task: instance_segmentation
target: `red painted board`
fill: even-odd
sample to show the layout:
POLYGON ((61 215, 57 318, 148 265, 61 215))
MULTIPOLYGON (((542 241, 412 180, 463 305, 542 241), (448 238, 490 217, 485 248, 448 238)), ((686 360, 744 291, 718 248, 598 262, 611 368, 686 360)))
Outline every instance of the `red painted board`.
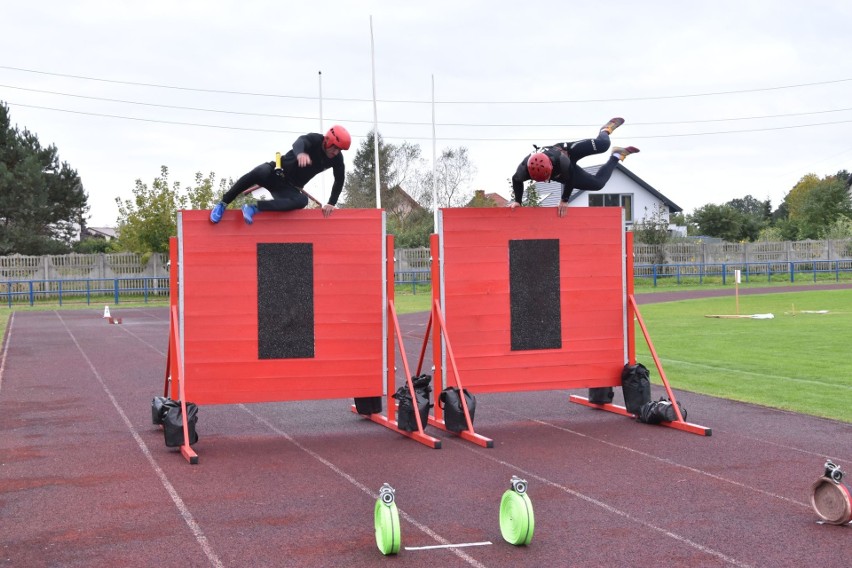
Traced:
MULTIPOLYGON (((443 307, 448 335, 464 386, 475 392, 500 392, 580 388, 620 385, 620 374, 626 359, 626 297, 624 267, 624 232, 621 208, 571 208, 565 218, 559 218, 554 208, 467 208, 441 210, 440 229, 441 240, 443 307), (559 239, 559 291, 562 344, 560 348, 512 351, 511 345, 510 283, 509 278, 509 241, 523 239, 559 239)), ((445 376, 452 371, 446 362, 445 376)))
POLYGON ((228 210, 218 225, 209 223, 209 211, 181 211, 178 237, 182 266, 180 285, 185 386, 187 399, 198 404, 241 403, 377 396, 383 393, 383 323, 384 229, 381 209, 341 209, 326 219, 318 209, 257 214, 253 226, 244 223, 240 210, 228 210), (261 243, 311 243, 313 256, 314 358, 258 359, 258 308, 257 271, 257 245, 261 243))

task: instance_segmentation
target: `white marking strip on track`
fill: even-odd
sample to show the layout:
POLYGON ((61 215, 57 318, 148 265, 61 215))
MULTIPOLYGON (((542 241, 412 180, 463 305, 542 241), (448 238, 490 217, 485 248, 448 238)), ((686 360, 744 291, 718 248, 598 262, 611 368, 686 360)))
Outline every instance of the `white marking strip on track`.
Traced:
POLYGON ((458 544, 434 545, 427 546, 409 547, 404 547, 405 550, 409 550, 413 551, 418 550, 425 550, 442 549, 462 547, 484 546, 494 544, 490 541, 485 541, 483 542, 466 543, 458 544))
POLYGON ((12 328, 14 321, 15 314, 13 311, 7 323, 7 327, 8 326, 6 334, 6 343, 3 350, 2 358, 2 362, 0 362, 0 393, 2 390, 2 384, 5 368, 6 363, 9 344, 11 341, 11 336, 12 328))
MULTIPOLYGON (((335 473, 374 499, 378 499, 378 493, 373 491, 325 458, 301 444, 288 434, 251 410, 243 404, 238 404, 239 407, 265 425, 271 430, 285 439, 330 469, 335 473)), ((454 546, 448 540, 415 519, 410 515, 398 507, 400 516, 436 541, 446 546, 454 546)), ((448 550, 470 565, 479 568, 486 568, 484 565, 457 548, 453 547, 448 550)))
POLYGON ((76 338, 58 312, 54 312, 69 335, 122 419, 139 447, 167 492, 204 553, 215 568, 224 568, 223 564, 211 547, 205 535, 174 487, 170 482, 164 472, 159 466, 142 438, 137 431, 95 367, 80 345, 76 338))
POLYGON ((509 462, 490 456, 485 452, 470 446, 468 442, 457 441, 465 449, 503 466, 523 474, 527 477, 533 479, 599 507, 613 514, 617 515, 651 530, 662 534, 686 545, 723 561, 731 565, 741 568, 753 568, 748 564, 744 563, 721 552, 703 545, 688 538, 636 517, 611 505, 529 471, 509 462))
POLYGON ((797 505, 810 509, 810 505, 806 503, 764 490, 689 466, 679 463, 667 458, 663 458, 622 445, 614 443, 604 439, 598 438, 544 421, 527 417, 504 409, 497 409, 502 411, 525 419, 543 425, 562 431, 566 432, 626 451, 657 461, 695 473, 709 477, 715 480, 734 485, 741 488, 753 491, 797 505))
MULTIPOLYGON (((548 485, 633 522, 678 541, 702 552, 720 559, 727 563, 740 568, 751 568, 751 565, 744 563, 721 552, 649 522, 636 517, 627 512, 573 489, 550 480, 509 462, 491 456, 477 448, 471 447, 467 442, 451 440, 465 449, 489 460, 517 471, 548 485)), ((581 433, 562 428, 546 422, 534 419, 503 409, 497 409, 525 419, 584 437, 600 441, 616 447, 623 447, 581 433)), ((638 453, 643 453, 629 448, 623 448, 638 453)), ((663 461, 668 461, 648 455, 651 457, 663 461)), ((673 466, 680 464, 671 462, 673 466)), ((783 497, 778 496, 783 499, 790 500, 783 497)))

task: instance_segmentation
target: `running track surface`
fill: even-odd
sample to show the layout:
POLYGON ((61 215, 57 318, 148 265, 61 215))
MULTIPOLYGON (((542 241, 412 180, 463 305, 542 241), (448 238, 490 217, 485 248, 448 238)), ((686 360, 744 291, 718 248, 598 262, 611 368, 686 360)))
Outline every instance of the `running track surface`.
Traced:
MULTIPOLYGON (((821 525, 809 502, 809 490, 829 457, 852 474, 852 425, 678 391, 692 422, 712 428, 712 437, 701 437, 569 403, 567 391, 478 395, 475 430, 494 440, 494 448, 483 448, 431 427, 426 431, 442 440, 442 449, 431 449, 351 413, 349 400, 206 406, 199 411, 198 465, 189 465, 176 449, 165 448, 161 430, 151 424, 150 401, 162 392, 168 332, 166 308, 112 308, 122 325, 109 325, 97 310, 14 313, 7 330, 0 369, 0 567, 145 567, 364 566, 449 567, 750 566, 838 568, 852 566, 852 526, 821 525), (530 546, 516 548, 501 539, 498 504, 513 474, 528 480, 536 528, 530 546), (397 556, 382 556, 374 542, 373 507, 383 482, 395 487, 401 521, 402 549, 397 556)), ((415 366, 426 325, 426 313, 401 316, 409 362, 415 366)), ((654 399, 665 393, 654 386, 654 399)))

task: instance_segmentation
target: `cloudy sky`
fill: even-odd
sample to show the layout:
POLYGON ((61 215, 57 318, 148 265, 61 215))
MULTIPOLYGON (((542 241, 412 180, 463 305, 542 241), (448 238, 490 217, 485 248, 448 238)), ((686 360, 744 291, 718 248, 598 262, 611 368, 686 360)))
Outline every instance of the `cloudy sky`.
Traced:
MULTIPOLYGON (((374 124, 373 77, 380 134, 389 142, 419 143, 427 160, 433 157, 433 78, 436 148, 467 146, 477 173, 470 187, 509 195, 508 178, 533 145, 593 136, 610 117, 623 116, 627 123, 613 134, 613 145, 636 145, 642 152, 625 160, 626 167, 689 212, 703 205, 751 195, 777 206, 796 182, 808 172, 824 176, 852 166, 852 1, 836 0, 789 3, 744 0, 697 3, 677 1, 535 2, 432 0, 428 2, 380 1, 265 2, 250 0, 182 1, 4 1, 0 39, 0 99, 9 105, 14 124, 36 133, 43 145, 56 144, 61 159, 78 170, 90 199, 90 226, 114 226, 117 218, 116 197, 129 198, 137 178, 149 185, 165 164, 172 180, 190 185, 196 172, 234 179, 278 152, 286 152, 299 135, 336 122, 348 127, 357 146, 374 124), (376 72, 371 61, 371 18, 376 72)), ((329 173, 308 187, 324 201, 330 187, 329 173)), ((589 166, 605 160, 593 155, 580 163, 589 166)), ((349 166, 355 152, 345 153, 349 166)))

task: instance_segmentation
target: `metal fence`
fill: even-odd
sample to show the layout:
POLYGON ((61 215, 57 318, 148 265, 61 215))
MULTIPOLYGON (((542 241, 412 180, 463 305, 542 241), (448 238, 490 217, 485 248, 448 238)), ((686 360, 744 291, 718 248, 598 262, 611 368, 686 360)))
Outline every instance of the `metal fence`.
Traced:
POLYGON ((394 252, 394 263, 395 269, 394 278, 396 286, 410 286, 413 294, 417 293, 418 287, 431 287, 431 253, 429 249, 423 247, 412 249, 396 249, 394 252))
POLYGON ((168 278, 168 255, 159 253, 144 255, 133 253, 99 253, 97 254, 79 254, 32 256, 14 255, 0 257, 0 282, 32 280, 62 280, 85 279, 96 280, 135 277, 168 278))
POLYGON ((660 285, 709 284, 727 284, 735 277, 736 271, 740 271, 741 281, 746 283, 759 282, 775 282, 832 281, 836 282, 847 281, 852 282, 852 260, 819 260, 815 261, 730 263, 686 264, 656 264, 634 265, 634 281, 637 285, 650 284, 655 287, 660 285))
POLYGON ((0 297, 7 307, 26 305, 32 306, 39 302, 58 302, 60 306, 69 303, 84 303, 89 305, 93 302, 109 301, 117 305, 124 301, 141 300, 146 303, 153 299, 169 297, 169 277, 141 277, 139 278, 35 280, 24 280, 0 282, 0 297))
MULTIPOLYGON (((852 260, 852 239, 738 243, 683 242, 658 245, 634 244, 634 264, 639 265, 664 264, 668 265, 741 263, 745 264, 782 262, 852 260)), ((105 279, 139 277, 168 278, 168 255, 159 253, 144 255, 133 253, 99 253, 95 254, 80 254, 33 256, 12 255, 0 257, 0 281, 90 279, 105 279)), ((404 279, 422 279, 421 275, 430 269, 431 260, 429 248, 395 249, 395 265, 398 273, 418 276, 404 279)))
MULTIPOLYGON (((834 240, 739 243, 670 243, 663 245, 634 244, 634 271, 636 285, 727 283, 737 269, 745 282, 759 281, 852 280, 852 240, 834 240)), ((143 255, 132 253, 101 253, 35 256, 16 255, 0 257, 0 298, 9 306, 26 303, 31 305, 38 300, 91 302, 95 298, 110 297, 116 303, 133 296, 148 300, 152 297, 167 297, 169 292, 168 271, 168 254, 143 255)), ((414 294, 420 288, 431 286, 431 254, 429 248, 395 249, 395 283, 400 286, 410 286, 414 294)))
POLYGON ((852 238, 843 240, 818 240, 771 242, 733 243, 669 243, 661 245, 634 244, 634 264, 704 264, 739 263, 792 262, 822 260, 852 260, 852 238))

